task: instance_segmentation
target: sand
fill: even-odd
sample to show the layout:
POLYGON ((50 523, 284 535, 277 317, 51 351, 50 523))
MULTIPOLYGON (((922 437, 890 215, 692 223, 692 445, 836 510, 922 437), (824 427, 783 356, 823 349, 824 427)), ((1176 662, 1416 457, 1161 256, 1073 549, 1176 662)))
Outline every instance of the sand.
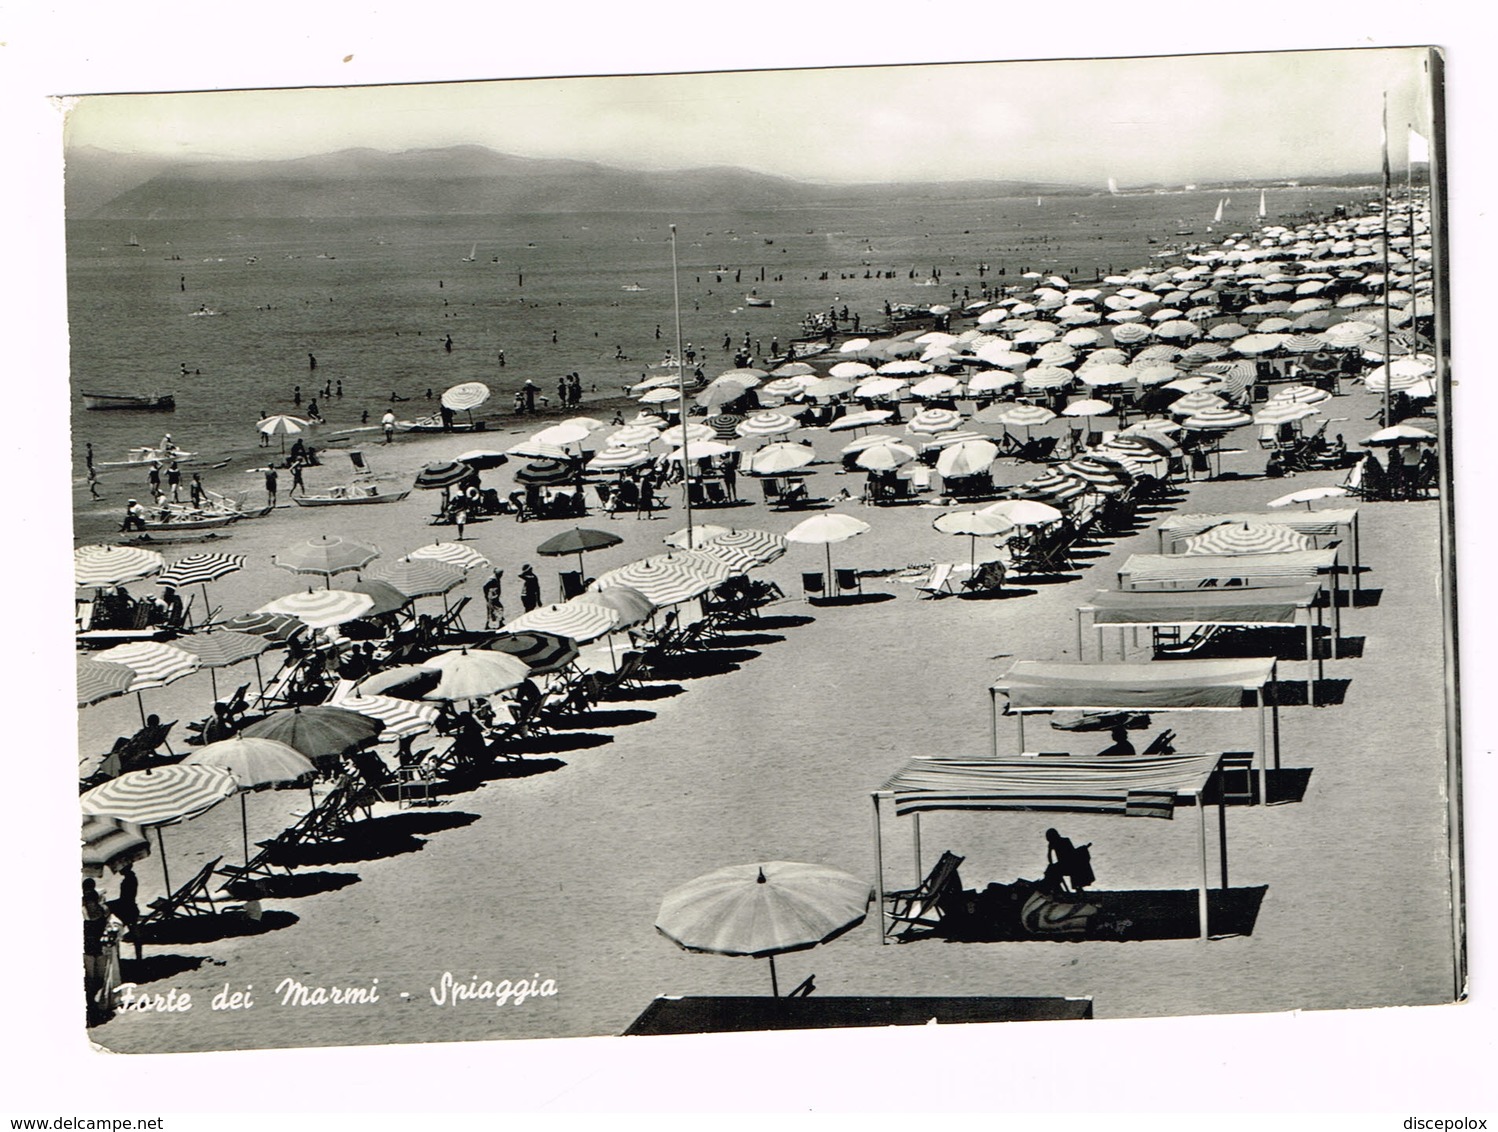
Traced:
MULTIPOLYGON (((259 936, 147 948, 155 978, 141 990, 191 992, 197 1004, 189 1013, 122 1013, 90 1035, 111 1050, 137 1052, 617 1034, 657 995, 769 993, 764 962, 685 953, 652 928, 662 894, 708 869, 758 859, 813 860, 874 879, 871 793, 911 754, 987 752, 989 684, 1013 658, 1075 660, 1074 607, 1105 587, 1127 554, 1157 549, 1150 528, 1098 545, 1075 579, 1002 601, 925 600, 899 576, 865 578, 864 590, 892 600, 819 608, 800 600, 800 571, 823 569, 822 548, 799 546, 762 572, 789 595, 713 652, 724 672, 655 687, 581 720, 533 775, 493 781, 435 807, 401 811, 410 852, 304 868, 315 894, 266 902, 297 921, 259 936), (432 1001, 445 972, 457 980, 550 980, 557 993, 509 1003, 432 1001), (273 988, 290 978, 309 986, 378 987, 378 1004, 282 1007, 273 988), (210 1011, 210 996, 253 986, 252 1010, 210 1011)), ((1328 679, 1349 681, 1341 704, 1282 709, 1284 766, 1310 770, 1303 801, 1229 812, 1232 885, 1266 887, 1251 935, 1209 941, 954 943, 932 940, 881 947, 876 917, 826 947, 780 959, 783 986, 815 972, 819 994, 1090 995, 1098 1018, 1446 1002, 1453 995, 1437 505, 1433 502, 1359 505, 1369 605, 1345 612, 1351 658, 1328 663, 1328 679)), ((931 815, 922 826, 927 867, 945 847, 962 854, 967 888, 1040 873, 1047 824, 1092 847, 1099 889, 1188 888, 1195 882, 1196 816, 1188 810, 1171 823, 1011 814, 931 815)), ((249 556, 249 566, 210 587, 228 615, 253 608, 297 585, 268 561, 278 548, 321 532, 355 534, 393 556, 453 532, 427 525, 436 497, 419 491, 400 504, 355 510, 280 508, 270 518, 237 525, 218 548, 249 556)), ((833 548, 833 564, 874 571, 967 558, 968 541, 932 530, 933 506, 869 507, 838 504, 871 524, 871 532, 833 548)), ((1257 450, 1225 456, 1226 479, 1193 483, 1175 511, 1253 510, 1288 490, 1339 481, 1331 471, 1265 481, 1257 450)), ((517 570, 535 563, 549 601, 567 561, 535 557, 533 547, 565 526, 497 518, 468 527, 468 543, 506 570, 506 604, 518 614, 517 570)), ((239 854, 239 807, 231 803, 165 833, 172 878, 180 881, 212 856, 239 854)), ((592 514, 584 523, 618 532, 625 543, 589 557, 590 574, 656 552, 685 519, 678 494, 653 522, 592 514)), ((1246 729, 1227 712, 1171 717, 1179 750, 1241 747, 1246 729)), ((475 445, 459 435, 368 447, 381 470, 402 474, 475 445)), ((80 752, 98 752, 139 723, 133 696, 80 712, 80 752)), ((211 701, 205 673, 148 694, 147 708, 167 719, 200 719, 211 701)), ((307 799, 302 790, 250 795, 251 838, 273 835, 307 799)), ((700 521, 784 531, 802 518, 755 505, 697 513, 700 521)), ((885 815, 888 882, 913 882, 909 821, 885 815)), ((1376 402, 1358 391, 1331 404, 1353 441, 1376 402)), ((862 475, 839 476, 829 462, 813 478, 814 495, 861 490, 862 475)), ((139 866, 145 899, 161 892, 158 854, 139 866)), ((1080 754, 1107 739, 1039 730, 1080 754)), ((309 491, 341 476, 341 456, 308 473, 309 491)), ((829 460, 847 436, 808 430, 829 460)), ((477 575, 462 588, 482 624, 477 575)), ((1032 471, 1010 464, 996 470, 1015 482, 1032 471)), ((511 468, 484 477, 507 491, 511 468)))

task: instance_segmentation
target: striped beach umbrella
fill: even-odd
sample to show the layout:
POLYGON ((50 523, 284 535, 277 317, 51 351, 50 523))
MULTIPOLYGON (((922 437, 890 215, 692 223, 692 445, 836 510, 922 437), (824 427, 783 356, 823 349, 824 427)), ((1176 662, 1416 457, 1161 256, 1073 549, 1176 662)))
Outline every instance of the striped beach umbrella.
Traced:
POLYGON ((955 430, 961 426, 963 418, 961 414, 952 410, 939 408, 928 408, 916 413, 907 425, 907 431, 917 434, 934 435, 955 430))
POLYGON ((659 439, 660 433, 658 428, 641 424, 625 426, 607 437, 607 443, 612 447, 622 447, 645 448, 659 439))
POLYGON ((1028 428, 1045 424, 1054 419, 1057 414, 1042 406, 1018 404, 1005 406, 999 414, 1000 423, 1010 426, 1028 428))
POLYGON ((110 817, 95 815, 83 815, 81 822, 82 871, 84 876, 101 877, 105 869, 118 873, 126 865, 143 859, 150 854, 150 843, 139 826, 110 817))
POLYGON ((1264 426, 1275 426, 1300 420, 1318 414, 1318 410, 1313 406, 1302 402, 1292 401, 1271 401, 1265 402, 1252 418, 1254 424, 1264 426))
POLYGON ((200 765, 218 768, 232 775, 242 791, 294 782, 315 773, 316 768, 308 755, 294 746, 280 740, 252 735, 245 731, 229 739, 207 744, 184 758, 178 766, 200 765))
POLYGON ((779 377, 787 377, 810 376, 815 373, 813 367, 803 362, 794 361, 782 364, 771 371, 770 376, 779 377))
POLYGON ((1296 384, 1284 388, 1278 391, 1270 400, 1274 402, 1290 401, 1314 405, 1332 398, 1328 391, 1312 386, 1301 384, 1296 384))
POLYGON ((1143 322, 1132 322, 1116 326, 1112 329, 1112 336, 1115 342, 1131 345, 1148 339, 1155 329, 1143 322))
POLYGON ((1170 341, 1183 341, 1193 339, 1199 335, 1199 328, 1191 321, 1177 318, 1160 323, 1154 327, 1154 333, 1156 337, 1170 341))
POLYGON ((799 427, 799 422, 786 414, 772 411, 753 414, 743 420, 737 427, 737 434, 742 437, 771 436, 784 436, 799 427))
POLYGON ((1339 348, 1363 345, 1377 333, 1375 327, 1369 323, 1355 320, 1351 320, 1332 324, 1321 333, 1326 343, 1339 348))
POLYGON ((490 387, 481 382, 473 381, 459 384, 445 390, 439 399, 442 406, 455 411, 471 410, 485 403, 491 395, 490 387))
POLYGON ((473 475, 473 469, 464 462, 453 460, 448 460, 428 464, 423 467, 414 480, 414 487, 423 490, 437 490, 449 488, 465 481, 473 475))
POLYGON ((1022 383, 1025 390, 1035 392, 1064 388, 1076 379, 1076 375, 1053 364, 1044 364, 1024 371, 1022 383))
POLYGON ((313 427, 313 422, 302 418, 281 414, 276 414, 257 421, 256 430, 266 436, 281 435, 281 449, 284 453, 286 435, 293 435, 310 432, 313 427))
POLYGON ((238 785, 232 775, 218 767, 176 764, 125 773, 86 792, 79 798, 83 814, 111 817, 143 827, 159 826, 179 822, 201 814, 237 792, 238 785))
POLYGON ((620 584, 636 589, 657 606, 672 605, 701 595, 732 576, 730 568, 720 560, 685 551, 644 559, 624 566, 600 576, 591 587, 601 591, 620 584))
POLYGON ((272 640, 262 635, 225 629, 216 629, 210 632, 185 635, 177 638, 172 642, 173 646, 197 657, 201 667, 209 669, 213 696, 217 701, 216 669, 258 657, 272 646, 272 640))
POLYGON ((166 685, 196 670, 200 665, 197 657, 173 645, 160 642, 133 642, 113 647, 97 654, 96 659, 100 662, 117 663, 130 668, 136 675, 127 691, 137 692, 166 685))
POLYGON ((653 613, 656 607, 643 593, 629 586, 617 585, 600 590, 588 590, 564 603, 571 608, 580 605, 597 607, 611 614, 613 618, 611 628, 626 629, 646 621, 653 613))
POLYGON ((1252 417, 1245 412, 1229 407, 1207 409, 1190 415, 1182 421, 1183 427, 1189 430, 1223 432, 1252 423, 1252 417))
POLYGON ((135 670, 124 664, 92 659, 82 659, 77 662, 77 704, 81 708, 127 692, 136 678, 135 670))
POLYGON ((279 568, 301 575, 315 575, 324 577, 326 584, 331 588, 331 577, 337 574, 360 570, 380 554, 379 548, 345 536, 335 535, 321 535, 290 546, 272 556, 272 563, 279 568))
POLYGON ((488 470, 502 466, 509 462, 509 458, 505 453, 491 449, 470 449, 454 458, 478 471, 488 470))
POLYGON ((446 563, 466 572, 476 569, 487 569, 490 565, 489 560, 479 552, 461 543, 451 542, 439 542, 421 547, 409 552, 407 558, 433 560, 446 563))
POLYGON ((1016 498, 1053 503, 1064 502, 1084 494, 1090 490, 1090 485, 1080 477, 1053 469, 1013 489, 1016 498))
POLYGON ((1364 376, 1365 387, 1371 392, 1379 393, 1408 391, 1426 379, 1422 376, 1411 372, 1400 372, 1399 363, 1377 367, 1367 372, 1364 376))
POLYGON ((639 467, 651 462, 652 458, 644 449, 624 446, 611 446, 593 457, 586 466, 589 471, 608 472, 621 471, 639 467))
POLYGON ((1168 409, 1171 414, 1180 417, 1188 417, 1202 412, 1222 410, 1228 407, 1227 401, 1218 395, 1199 389, 1198 391, 1189 393, 1171 403, 1168 409))
POLYGON ((738 437, 737 428, 744 419, 742 415, 731 413, 718 413, 704 419, 702 423, 711 430, 716 439, 730 442, 738 437))
POLYGON ((101 545, 87 545, 74 549, 74 566, 75 584, 81 587, 94 586, 115 586, 142 579, 161 570, 165 564, 162 554, 144 548, 101 545))
MULTIPOLYGON (((546 460, 565 461, 570 455, 563 446, 554 443, 544 442, 533 437, 516 443, 506 450, 508 455, 535 460, 546 460)), ((439 483, 435 486, 449 486, 439 483)))
POLYGON ((662 541, 669 546, 680 549, 699 549, 704 542, 729 532, 730 528, 712 524, 699 524, 689 528, 683 528, 663 536, 662 541))
POLYGON ((400 739, 430 730, 435 724, 440 714, 439 708, 431 705, 379 694, 361 694, 353 688, 334 693, 328 703, 379 721, 383 726, 380 736, 382 740, 400 739))
POLYGON ((1128 489, 1133 478, 1122 465, 1092 456, 1081 456, 1066 461, 1057 466, 1057 470, 1065 474, 1077 477, 1086 482, 1092 490, 1106 494, 1118 494, 1128 489))
POLYGON ((579 597, 564 603, 542 606, 523 614, 504 625, 504 632, 513 634, 530 631, 539 631, 565 637, 580 643, 587 643, 610 632, 619 622, 619 615, 611 609, 605 609, 601 605, 585 603, 579 597))
POLYGON ((1076 350, 1062 342, 1051 342, 1040 345, 1035 352, 1034 360, 1044 365, 1059 367, 1065 367, 1074 363, 1077 359, 1076 350))
POLYGON ((736 529, 716 537, 710 542, 715 549, 728 548, 740 554, 751 556, 757 565, 767 565, 785 554, 789 545, 784 537, 774 533, 755 529, 736 529))
POLYGON ((716 439, 712 429, 703 424, 690 422, 683 425, 676 425, 661 431, 657 438, 670 447, 681 447, 684 442, 689 444, 716 439))
POLYGON ((639 403, 646 405, 656 405, 677 401, 680 395, 676 389, 664 386, 649 390, 638 398, 639 403))
POLYGON ((515 482, 524 485, 556 485, 570 483, 576 478, 576 474, 567 464, 557 460, 538 460, 521 467, 515 474, 515 482))
POLYGON ((510 654, 521 660, 537 675, 548 674, 563 670, 580 655, 576 640, 559 634, 538 630, 523 630, 501 634, 484 645, 488 650, 510 654))
POLYGON ((1214 527, 1184 541, 1182 553, 1190 555, 1249 555, 1290 552, 1314 549, 1315 543, 1311 537, 1286 526, 1271 523, 1227 522, 1214 527))
POLYGON ((321 591, 294 592, 261 606, 256 612, 286 614, 297 618, 310 628, 325 628, 351 621, 363 616, 373 608, 375 601, 370 595, 344 590, 325 589, 321 591))
POLYGON ((273 644, 283 644, 307 631, 307 625, 296 617, 285 614, 253 612, 233 617, 222 624, 224 629, 263 637, 273 644))
POLYGON ((658 430, 665 427, 668 422, 658 415, 641 411, 627 421, 625 427, 646 427, 658 430))
POLYGON ((446 593, 464 580, 464 571, 456 566, 435 559, 405 557, 375 564, 365 574, 365 578, 386 583, 410 599, 446 593))
POLYGON ((506 653, 461 649, 437 654, 421 662, 424 667, 436 669, 442 675, 437 686, 420 698, 430 701, 455 701, 482 698, 514 688, 530 677, 530 670, 524 662, 506 653))
POLYGON ((801 394, 807 383, 798 377, 789 376, 772 379, 760 387, 760 393, 784 399, 792 398, 801 394))
POLYGON ((185 555, 164 568, 156 579, 156 585, 179 587, 194 584, 201 584, 216 580, 243 568, 246 561, 245 555, 217 552, 198 552, 185 555))

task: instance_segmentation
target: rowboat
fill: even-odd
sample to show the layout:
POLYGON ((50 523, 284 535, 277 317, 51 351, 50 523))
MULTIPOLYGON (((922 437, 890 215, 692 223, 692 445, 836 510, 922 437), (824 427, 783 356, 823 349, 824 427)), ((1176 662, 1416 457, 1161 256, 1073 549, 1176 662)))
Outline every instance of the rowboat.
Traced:
POLYGON ((453 421, 445 426, 440 415, 431 415, 408 422, 401 422, 399 427, 405 432, 471 432, 486 431, 486 422, 482 420, 466 422, 453 421))
POLYGON ((774 307, 773 299, 754 295, 747 295, 745 298, 745 305, 752 307, 774 307))
POLYGON ((312 496, 292 496, 293 500, 298 506, 310 507, 392 503, 401 501, 410 494, 410 489, 381 492, 374 483, 366 484, 339 485, 329 488, 325 494, 312 496))
POLYGON ((100 410, 175 411, 175 400, 173 394, 133 394, 90 392, 82 392, 85 410, 100 410))
POLYGON ((182 450, 175 447, 163 447, 141 446, 129 450, 127 458, 121 461, 99 461, 96 465, 100 469, 107 468, 144 466, 154 463, 166 464, 173 461, 184 463, 195 457, 196 453, 182 450))

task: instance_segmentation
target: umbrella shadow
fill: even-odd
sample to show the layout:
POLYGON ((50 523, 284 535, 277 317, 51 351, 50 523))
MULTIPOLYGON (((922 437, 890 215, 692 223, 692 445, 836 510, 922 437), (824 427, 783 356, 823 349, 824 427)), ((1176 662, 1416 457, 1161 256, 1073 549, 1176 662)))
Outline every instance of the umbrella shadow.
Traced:
POLYGON ((590 728, 604 728, 626 726, 646 722, 657 717, 657 713, 643 709, 625 708, 600 710, 589 708, 552 719, 548 726, 554 731, 567 731, 590 728))
MULTIPOLYGON (((548 755, 563 752, 596 748, 614 742, 614 736, 595 732, 572 731, 560 734, 537 734, 506 741, 503 748, 507 753, 521 756, 517 759, 501 759, 496 761, 495 767, 510 764, 522 764, 549 760, 532 760, 525 757, 531 755, 548 755)), ((507 777, 521 776, 512 772, 507 777)))
POLYGON ((876 604, 895 600, 895 595, 891 593, 875 592, 877 593, 863 593, 843 594, 826 597, 812 597, 809 603, 816 607, 832 607, 876 604))
POLYGON ((787 629, 802 626, 814 622, 816 618, 802 614, 772 614, 758 617, 755 623, 756 628, 762 630, 787 629))
POLYGON ((761 655, 758 650, 746 649, 722 649, 661 658, 653 663, 652 669, 658 675, 671 680, 688 680, 726 674, 738 670, 744 662, 761 655))
POLYGON ((567 765, 563 760, 548 757, 532 759, 525 758, 499 760, 483 773, 482 780, 486 782, 525 778, 560 770, 567 765))
POLYGON ((683 694, 686 689, 678 683, 660 683, 634 687, 616 687, 605 692, 602 698, 608 702, 629 701, 650 701, 671 698, 683 694))
POLYGON ((1018 573, 1027 583, 1037 585, 1058 585, 1080 580, 1081 573, 1052 572, 1018 573))
POLYGON ((212 942, 225 939, 257 936, 289 927, 299 921, 299 916, 283 910, 267 910, 257 919, 238 913, 228 912, 182 917, 156 922, 137 928, 142 944, 195 944, 212 942))
MULTIPOLYGON (((431 833, 433 826, 415 826, 404 813, 367 819, 350 824, 338 841, 298 845, 284 854, 276 862, 289 868, 318 865, 346 864, 361 861, 385 859, 424 849, 425 839, 416 835, 416 829, 431 833)), ((450 813, 442 815, 446 823, 442 828, 454 828, 478 820, 477 815, 450 813)), ((442 783, 436 792, 446 792, 442 783)))
POLYGON ((189 972, 201 969, 205 962, 211 962, 207 956, 188 956, 173 954, 145 956, 139 960, 120 956, 120 973, 122 982, 142 985, 176 977, 189 972))
POLYGON ((255 894, 263 898, 293 899, 341 889, 360 881, 358 874, 318 871, 256 878, 255 882, 244 880, 236 880, 226 887, 225 892, 240 900, 255 894))
POLYGON ((786 639, 784 635, 779 634, 752 632, 728 632, 706 643, 710 648, 743 647, 772 644, 781 642, 786 639))
MULTIPOLYGON (((1074 943, 1104 941, 1123 942, 1150 940, 1196 939, 1200 935, 1198 890, 1104 890, 1065 895, 1063 902, 1095 906, 1096 912, 1067 922, 1086 926, 1074 931, 1034 932, 1023 926, 1021 914, 1022 898, 1030 889, 1025 885, 1018 899, 1013 894, 1015 886, 992 885, 982 892, 966 893, 965 910, 955 915, 947 914, 928 935, 960 942, 1047 942, 1074 943)), ((1208 890, 1208 932, 1212 938, 1252 935, 1267 886, 1208 890)))

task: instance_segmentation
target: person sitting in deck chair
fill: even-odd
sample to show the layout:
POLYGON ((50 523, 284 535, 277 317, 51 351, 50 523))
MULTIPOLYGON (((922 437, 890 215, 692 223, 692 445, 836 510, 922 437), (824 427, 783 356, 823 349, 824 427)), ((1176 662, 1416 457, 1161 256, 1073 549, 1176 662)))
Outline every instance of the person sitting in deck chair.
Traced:
POLYGON ((1129 738, 1127 729, 1122 726, 1116 726, 1110 733, 1113 740, 1111 745, 1098 752, 1098 757, 1115 756, 1131 756, 1137 753, 1129 738))
POLYGON ((1065 882, 1069 882, 1071 891, 1080 892, 1096 880, 1090 862, 1090 844, 1078 847, 1052 827, 1045 834, 1048 844, 1048 863, 1038 889, 1051 895, 1067 891, 1065 882))

